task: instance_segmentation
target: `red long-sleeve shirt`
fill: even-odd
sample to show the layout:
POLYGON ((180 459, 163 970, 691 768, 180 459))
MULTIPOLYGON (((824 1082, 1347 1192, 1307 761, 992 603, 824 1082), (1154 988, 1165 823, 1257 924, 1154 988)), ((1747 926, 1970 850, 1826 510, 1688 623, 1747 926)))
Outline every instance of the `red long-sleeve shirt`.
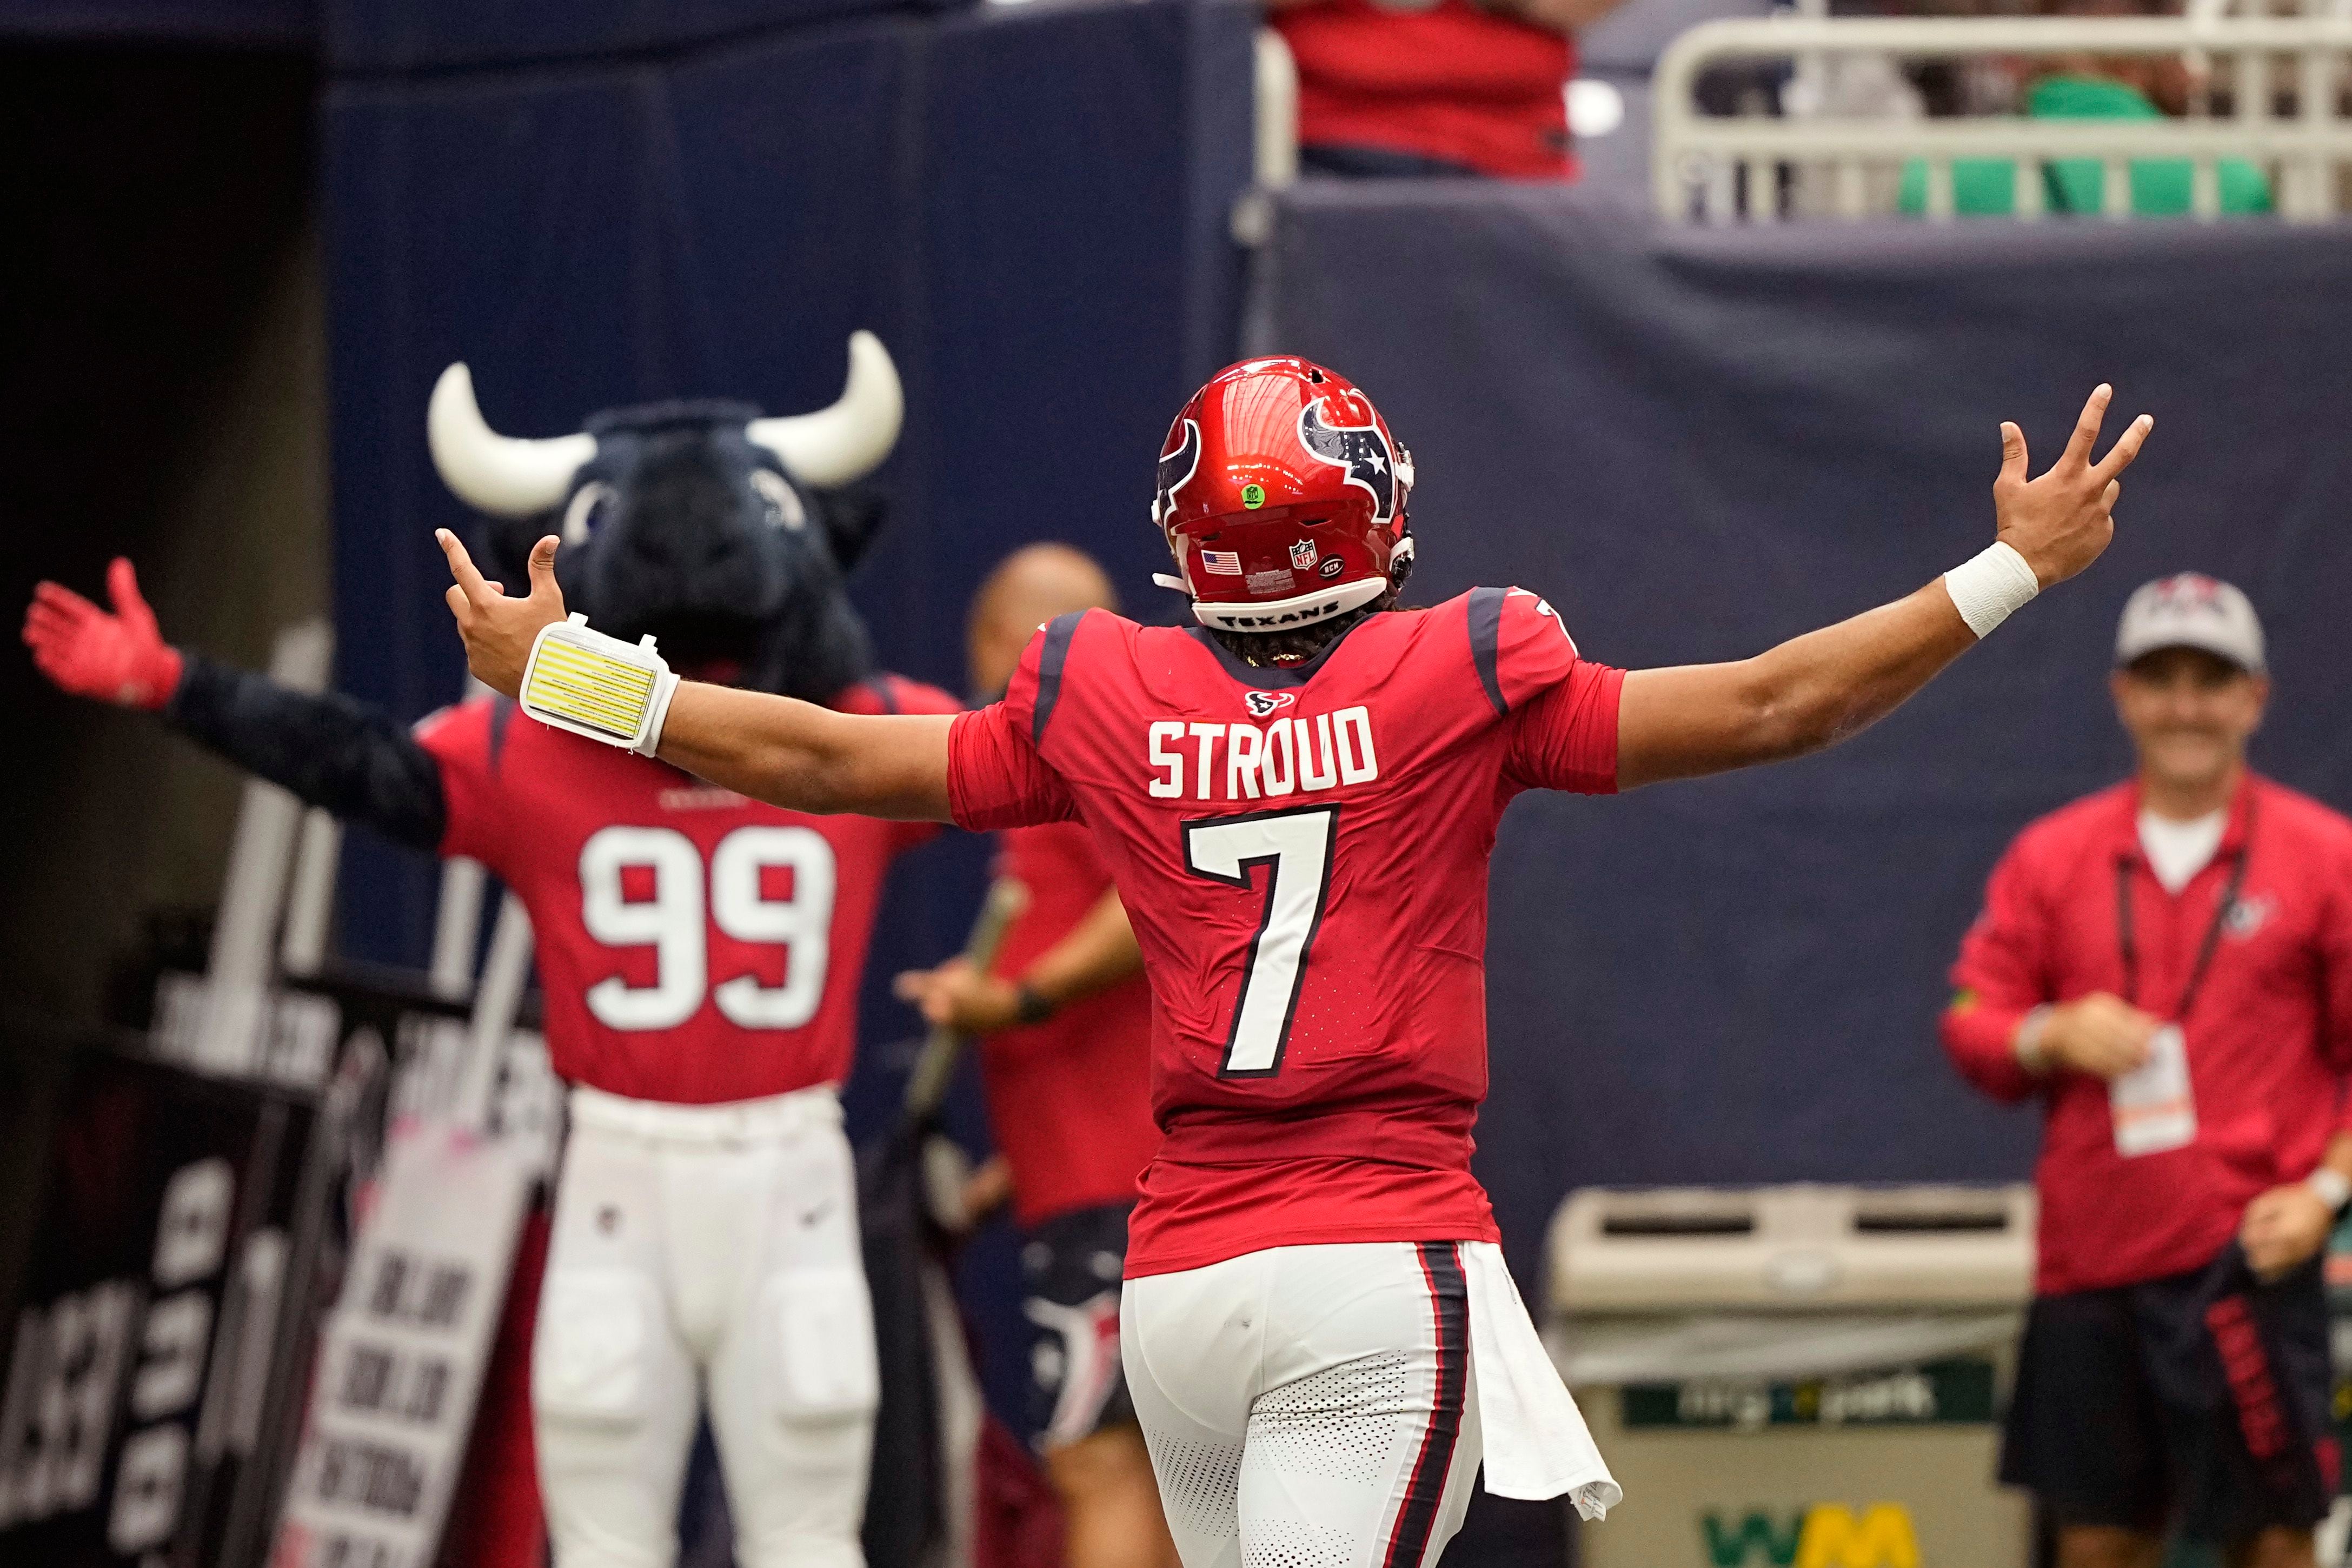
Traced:
POLYGON ((1943 1041, 1961 1072, 2004 1102, 2041 1096, 2046 1122, 2036 1179, 2042 1199, 2038 1289, 2054 1293, 2145 1281, 2202 1265, 2231 1237, 2248 1201, 2265 1188, 2307 1175, 2347 1120, 2343 1078, 2352 1068, 2352 822, 2305 796, 2249 774, 2213 858, 2176 895, 2167 892, 2147 866, 2137 837, 2138 788, 2127 783, 2075 802, 2026 827, 1991 873, 1983 911, 1966 937, 1952 973, 1958 994, 1943 1019, 1943 1041), (2013 1034, 2031 1008, 2105 991, 2171 1017, 2241 854, 2247 858, 2240 896, 2183 1026, 2197 1121, 2195 1139, 2179 1149, 2126 1159, 2116 1152, 2107 1083, 2071 1070, 2031 1075, 2015 1059, 2013 1034), (2137 995, 2127 986, 2119 931, 2119 869, 2129 893, 2137 960, 2137 995))
MULTIPOLYGON (((1150 991, 1140 974, 1066 1005, 1046 1021, 988 1035, 981 1045, 983 1081, 996 1141, 1011 1169, 1013 1215, 1025 1229, 1075 1209, 1135 1201, 1138 1177, 1160 1141, 1149 1107, 1150 991)), ((1008 932, 992 968, 996 974, 1015 980, 1085 921, 1112 884, 1085 826, 1075 822, 1010 829, 1003 836, 997 870, 1027 885, 1031 902, 1008 932)))

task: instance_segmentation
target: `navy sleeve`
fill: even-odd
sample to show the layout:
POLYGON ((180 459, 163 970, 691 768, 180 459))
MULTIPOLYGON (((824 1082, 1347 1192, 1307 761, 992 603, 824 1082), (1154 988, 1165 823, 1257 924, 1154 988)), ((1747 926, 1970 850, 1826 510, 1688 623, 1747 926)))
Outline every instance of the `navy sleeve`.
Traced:
POLYGON ((184 650, 185 669, 163 715, 180 731, 252 773, 286 788, 301 799, 411 847, 436 851, 444 836, 447 812, 437 763, 416 741, 386 712, 337 693, 308 694, 184 650))

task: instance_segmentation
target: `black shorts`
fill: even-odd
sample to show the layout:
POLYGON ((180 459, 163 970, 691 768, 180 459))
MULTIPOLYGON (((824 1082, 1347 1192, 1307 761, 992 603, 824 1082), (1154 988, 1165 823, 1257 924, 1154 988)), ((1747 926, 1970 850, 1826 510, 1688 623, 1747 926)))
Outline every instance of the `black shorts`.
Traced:
POLYGON ((2157 1533, 2173 1523, 2189 1539, 2220 1545, 2242 1542, 2267 1527, 2309 1528, 2326 1517, 2336 1485, 2337 1455, 2330 1424, 2329 1323, 2318 1258, 2273 1284, 2257 1283, 2234 1242, 2207 1268, 2139 1285, 2042 1297, 2031 1306, 2003 1444, 2000 1479, 2033 1490, 2056 1525, 2107 1525, 2157 1533))
POLYGON ((1031 1346, 1032 1415, 1039 1448, 1053 1448, 1136 1418, 1120 1366, 1118 1310, 1130 1205, 1115 1204, 1053 1215, 1037 1226, 1022 1252, 1025 1314, 1041 1331, 1031 1346))

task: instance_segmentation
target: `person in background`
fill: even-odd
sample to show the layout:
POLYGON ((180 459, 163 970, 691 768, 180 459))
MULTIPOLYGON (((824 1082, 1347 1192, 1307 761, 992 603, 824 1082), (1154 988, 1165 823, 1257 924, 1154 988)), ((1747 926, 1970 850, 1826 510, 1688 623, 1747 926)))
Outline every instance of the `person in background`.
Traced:
POLYGON ((1563 94, 1575 63, 1573 34, 1615 8, 1616 0, 1269 0, 1270 21, 1291 49, 1297 70, 1301 166, 1307 171, 1344 176, 1476 175, 1562 181, 1575 178, 1563 94))
POLYGON ((2142 585, 2128 600, 2117 636, 2111 692, 2137 753, 2137 775, 2028 826, 1992 871, 1983 912, 1964 940, 1942 1035, 1961 1072, 1997 1099, 2042 1102, 2039 1265, 2001 1458, 2001 1479, 2032 1489, 2058 1528, 2058 1568, 2157 1568, 2167 1526, 2224 1548, 2231 1568, 2307 1568, 2337 1482, 2321 1251, 2352 1188, 2352 1144, 2342 1091, 2352 1059, 2352 821, 2248 770, 2244 753, 2270 696, 2261 625, 2244 595, 2228 584, 2189 573, 2142 585))
MULTIPOLYGON (((1043 1332, 1032 1359, 1041 1448, 1064 1510, 1068 1568, 1174 1568, 1177 1554, 1160 1506, 1153 1471, 1120 1369, 1118 1312, 1129 1207, 1160 1137, 1149 1108, 1150 994, 1127 914, 1084 825, 1070 821, 1004 833, 997 873, 1024 882, 1031 899, 984 975, 960 961, 899 976, 897 990, 928 1019, 981 1037, 981 1068, 999 1154, 976 1173, 965 1192, 966 1218, 975 1220, 1007 1202, 1029 1239, 1023 1255, 1026 1313, 1043 1332)), ((974 688, 990 701, 1002 693, 1039 625, 1068 612, 1117 606, 1111 584, 1093 560, 1062 544, 1038 544, 1015 552, 983 583, 971 613, 968 647, 974 688)))
MULTIPOLYGON (((2025 117, 2038 119, 2158 120, 2187 114, 2193 89, 2188 66, 2178 57, 2082 55, 2032 60, 2020 106, 2025 117)), ((2098 158, 2071 158, 2028 164, 2029 177, 2041 180, 2043 210, 2054 214, 2096 216, 2104 212, 2105 170, 2098 158)), ((2193 164, 2187 159, 2137 159, 2128 165, 2129 211, 2139 216, 2185 216, 2192 211, 2193 164)), ((2016 206, 2018 165, 2008 159, 1957 159, 1952 167, 1954 210, 1958 216, 2012 216, 2016 206)), ((2221 159, 2215 168, 2220 211, 2231 215, 2264 214, 2273 210, 2268 183, 2260 169, 2242 159, 2221 159)), ((2130 17, 2174 13, 2164 0, 2056 0, 2044 8, 2052 15, 2130 17)), ((1900 193, 1901 210, 1915 216, 1927 211, 1927 167, 1915 159, 1906 165, 1900 193)))

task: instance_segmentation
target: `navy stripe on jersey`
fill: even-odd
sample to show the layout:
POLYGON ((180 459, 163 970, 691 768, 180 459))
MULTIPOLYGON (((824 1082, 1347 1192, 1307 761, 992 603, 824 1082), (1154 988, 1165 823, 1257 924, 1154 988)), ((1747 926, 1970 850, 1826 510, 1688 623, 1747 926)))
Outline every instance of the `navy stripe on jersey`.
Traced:
POLYGON ((489 771, 496 773, 499 767, 510 721, 516 708, 515 701, 500 696, 496 700, 489 715, 488 741, 488 759, 489 771))
POLYGON ((1499 716, 1509 711, 1498 679, 1498 648, 1500 622, 1506 590, 1493 587, 1478 587, 1468 594, 1467 618, 1473 662, 1488 700, 1499 716))
POLYGON ((1431 1293, 1435 1331, 1435 1375, 1432 1414, 1384 1553, 1382 1568, 1422 1568, 1437 1520, 1454 1456, 1465 1399, 1469 1348, 1466 1281, 1454 1243, 1417 1243, 1418 1258, 1431 1293))
POLYGON ((1057 700, 1069 649, 1076 629, 1086 612, 1078 611, 1060 615, 1048 624, 1041 654, 1038 685, 1033 707, 1032 746, 1039 746, 1057 700))

